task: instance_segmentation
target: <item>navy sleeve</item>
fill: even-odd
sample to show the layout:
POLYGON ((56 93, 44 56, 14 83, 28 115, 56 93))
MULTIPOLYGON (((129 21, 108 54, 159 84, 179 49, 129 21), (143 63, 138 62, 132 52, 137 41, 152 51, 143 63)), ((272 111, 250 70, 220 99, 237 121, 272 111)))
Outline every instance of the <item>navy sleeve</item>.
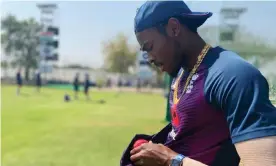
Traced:
MULTIPOLYGON (((274 107, 269 99, 269 88, 268 83, 264 76, 255 67, 240 58, 225 55, 225 57, 218 59, 210 69, 205 83, 205 96, 210 103, 220 110, 224 111, 225 116, 228 123, 233 143, 236 143, 252 139, 270 136, 276 136, 276 108, 274 107)), ((229 52, 224 52, 224 54, 229 54, 229 52)))

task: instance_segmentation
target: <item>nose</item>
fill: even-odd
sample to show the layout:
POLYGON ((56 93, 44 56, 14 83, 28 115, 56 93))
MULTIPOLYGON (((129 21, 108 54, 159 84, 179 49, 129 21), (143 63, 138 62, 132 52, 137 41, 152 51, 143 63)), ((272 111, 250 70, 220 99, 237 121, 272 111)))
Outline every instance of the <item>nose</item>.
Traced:
POLYGON ((157 61, 154 55, 150 54, 151 53, 149 53, 143 54, 144 58, 147 59, 150 64, 155 66, 158 67, 162 65, 158 62, 157 61))
POLYGON ((155 61, 153 59, 149 59, 148 61, 151 65, 155 65, 155 61))
POLYGON ((149 63, 150 63, 155 66, 158 67, 162 66, 160 65, 162 64, 153 59, 151 59, 150 61, 149 59, 149 63))
POLYGON ((149 62, 149 63, 153 64, 155 60, 154 60, 153 56, 152 56, 148 53, 144 53, 143 56, 143 58, 149 62))

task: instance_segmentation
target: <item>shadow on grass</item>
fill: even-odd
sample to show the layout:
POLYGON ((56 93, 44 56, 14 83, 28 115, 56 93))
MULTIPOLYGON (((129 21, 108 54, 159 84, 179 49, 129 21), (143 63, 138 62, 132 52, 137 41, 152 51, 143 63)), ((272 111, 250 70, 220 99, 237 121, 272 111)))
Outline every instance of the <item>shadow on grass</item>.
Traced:
POLYGON ((102 104, 102 105, 106 104, 106 100, 101 99, 99 100, 92 100, 82 99, 78 99, 76 100, 72 100, 66 103, 75 102, 89 103, 92 104, 102 104))

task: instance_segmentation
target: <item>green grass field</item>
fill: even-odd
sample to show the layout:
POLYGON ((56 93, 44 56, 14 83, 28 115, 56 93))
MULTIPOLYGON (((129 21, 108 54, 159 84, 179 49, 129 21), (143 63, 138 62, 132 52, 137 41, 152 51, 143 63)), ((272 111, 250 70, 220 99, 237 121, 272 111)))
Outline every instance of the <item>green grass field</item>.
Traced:
POLYGON ((150 94, 123 93, 116 97, 116 92, 105 92, 93 91, 91 92, 93 100, 105 99, 107 103, 101 104, 94 102, 87 102, 82 95, 80 100, 67 103, 63 103, 63 96, 66 90, 42 89, 42 94, 37 94, 33 88, 22 87, 22 96, 15 96, 15 87, 11 86, 2 86, 2 165, 5 166, 117 166, 122 152, 136 132, 137 133, 153 134, 165 125, 164 121, 166 100, 161 96, 150 94))

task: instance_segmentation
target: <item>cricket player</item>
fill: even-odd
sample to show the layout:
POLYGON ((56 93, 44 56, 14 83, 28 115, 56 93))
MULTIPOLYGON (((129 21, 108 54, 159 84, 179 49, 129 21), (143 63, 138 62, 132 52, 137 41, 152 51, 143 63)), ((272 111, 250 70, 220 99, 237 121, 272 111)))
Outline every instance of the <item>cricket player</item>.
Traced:
POLYGON ((90 100, 89 93, 90 81, 89 76, 86 72, 85 76, 84 87, 84 93, 86 97, 87 100, 90 100))
MULTIPOLYGON (((135 33, 142 50, 148 53, 150 62, 175 78, 172 85, 170 96, 170 103, 172 119, 171 124, 161 131, 166 138, 158 138, 144 135, 140 135, 140 137, 151 141, 133 149, 128 148, 122 157, 121 165, 157 166, 204 166, 208 165, 227 166, 235 166, 239 165, 250 166, 276 166, 276 109, 269 100, 269 89, 268 82, 258 69, 247 62, 234 52, 218 47, 213 47, 204 41, 197 32, 197 28, 203 24, 213 14, 209 12, 192 12, 183 1, 146 1, 137 11, 134 22, 135 33), (128 155, 131 162, 126 162, 128 155)), ((159 132, 157 137, 162 137, 159 132)))
POLYGON ((36 71, 35 76, 35 80, 36 84, 37 92, 40 92, 40 89, 42 84, 41 75, 39 71, 36 71))
POLYGON ((16 74, 16 80, 17 86, 16 95, 19 95, 20 94, 20 90, 22 86, 23 82, 21 74, 21 69, 19 69, 16 74))
POLYGON ((76 73, 73 83, 74 90, 75 94, 75 99, 77 100, 78 99, 79 85, 80 85, 79 78, 79 73, 76 73))
POLYGON ((139 92, 141 91, 141 80, 142 79, 138 78, 137 79, 136 91, 139 92))

